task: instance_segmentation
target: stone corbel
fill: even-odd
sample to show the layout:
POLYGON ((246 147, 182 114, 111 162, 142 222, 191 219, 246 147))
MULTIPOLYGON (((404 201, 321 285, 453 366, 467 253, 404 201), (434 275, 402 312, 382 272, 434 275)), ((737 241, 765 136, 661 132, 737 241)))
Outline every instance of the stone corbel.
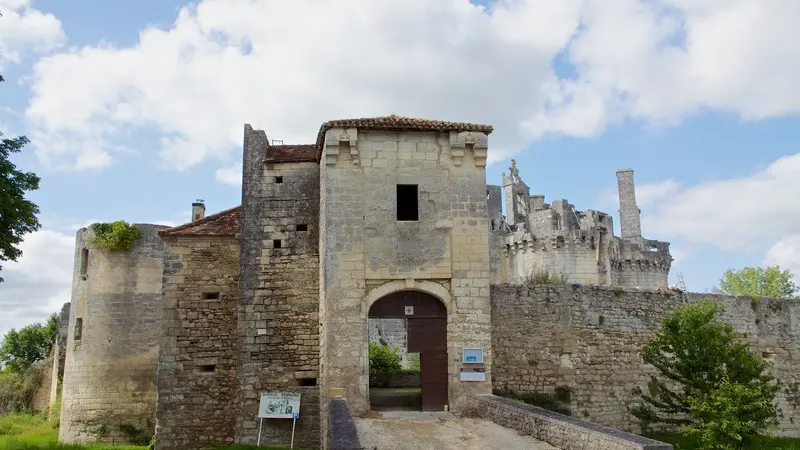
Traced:
POLYGON ((357 149, 357 136, 358 132, 356 128, 332 128, 326 132, 325 141, 325 159, 327 165, 335 165, 338 159, 340 145, 346 143, 349 149, 349 153, 351 161, 355 165, 359 165, 359 153, 357 149))
POLYGON ((478 167, 485 167, 488 150, 488 137, 484 132, 466 131, 460 132, 450 131, 450 146, 453 159, 455 165, 460 166, 463 162, 464 152, 468 149, 472 151, 475 164, 478 167))

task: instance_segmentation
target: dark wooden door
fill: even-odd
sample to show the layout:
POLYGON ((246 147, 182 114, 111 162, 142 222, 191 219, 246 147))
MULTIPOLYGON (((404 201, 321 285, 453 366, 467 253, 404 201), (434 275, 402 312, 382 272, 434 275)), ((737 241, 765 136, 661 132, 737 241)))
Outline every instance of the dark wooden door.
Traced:
POLYGON ((421 369, 422 409, 426 411, 442 411, 448 400, 448 368, 447 345, 447 317, 432 317, 428 318, 408 318, 408 353, 420 353, 421 369))

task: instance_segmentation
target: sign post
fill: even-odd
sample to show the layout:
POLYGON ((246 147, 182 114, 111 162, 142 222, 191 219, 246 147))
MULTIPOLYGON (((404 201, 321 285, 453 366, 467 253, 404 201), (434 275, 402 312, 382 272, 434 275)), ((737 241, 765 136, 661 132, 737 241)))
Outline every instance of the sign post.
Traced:
POLYGON ((293 444, 295 432, 296 422, 300 414, 300 393, 262 392, 260 398, 258 416, 260 420, 257 446, 260 446, 261 432, 264 418, 293 419, 291 443, 289 448, 293 448, 293 444))

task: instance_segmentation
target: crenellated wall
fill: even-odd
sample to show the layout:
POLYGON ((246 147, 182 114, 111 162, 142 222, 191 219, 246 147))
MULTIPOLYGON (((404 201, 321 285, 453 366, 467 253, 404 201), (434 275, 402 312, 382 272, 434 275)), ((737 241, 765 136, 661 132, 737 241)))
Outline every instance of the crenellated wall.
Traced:
POLYGON ((492 337, 495 354, 494 388, 552 393, 557 386, 569 386, 573 391, 570 407, 576 417, 632 432, 639 432, 638 421, 628 412, 640 402, 631 391, 636 386, 646 390, 650 375, 656 373, 654 368, 643 363, 640 354, 644 344, 656 333, 663 317, 684 302, 697 302, 704 298, 713 298, 724 306, 723 319, 730 321, 739 332, 745 335, 753 347, 774 363, 775 376, 785 385, 778 397, 781 435, 800 437, 800 380, 797 376, 797 368, 800 363, 800 300, 762 298, 756 302, 751 297, 730 297, 705 294, 633 290, 615 287, 556 285, 520 286, 492 285, 492 337))

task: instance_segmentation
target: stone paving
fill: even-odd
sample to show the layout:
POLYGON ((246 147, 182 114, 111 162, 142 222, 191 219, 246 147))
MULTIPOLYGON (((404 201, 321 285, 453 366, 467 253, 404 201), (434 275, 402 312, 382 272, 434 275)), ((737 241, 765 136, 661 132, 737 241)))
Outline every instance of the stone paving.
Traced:
POLYGON ((449 450, 508 449, 557 450, 557 448, 527 436, 522 436, 515 431, 484 420, 460 417, 446 412, 386 411, 380 413, 370 412, 370 418, 354 418, 362 448, 373 450, 413 450, 426 449, 449 450))

